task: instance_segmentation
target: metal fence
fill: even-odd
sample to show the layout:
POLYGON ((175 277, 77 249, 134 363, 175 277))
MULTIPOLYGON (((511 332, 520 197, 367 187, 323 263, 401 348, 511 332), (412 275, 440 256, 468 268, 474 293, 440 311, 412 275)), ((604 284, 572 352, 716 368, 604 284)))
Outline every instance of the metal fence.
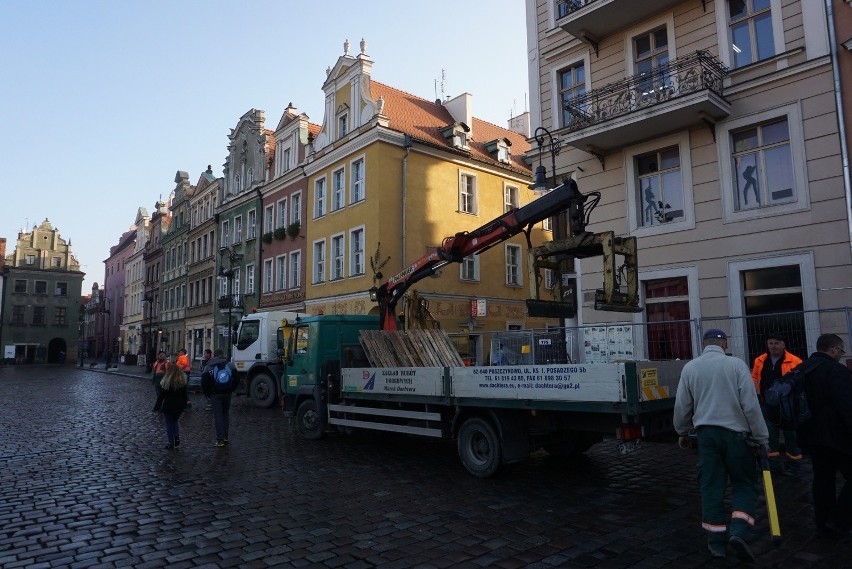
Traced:
POLYGON ((790 312, 738 317, 709 317, 698 319, 643 323, 622 322, 546 329, 449 334, 467 365, 533 365, 553 363, 601 363, 640 360, 662 361, 691 359, 700 354, 703 332, 712 328, 722 329, 728 336, 729 353, 744 360, 750 367, 755 357, 766 351, 766 340, 770 334, 783 336, 788 351, 804 359, 814 351, 818 335, 825 333, 837 333, 849 346, 852 335, 852 307, 836 309, 790 312))

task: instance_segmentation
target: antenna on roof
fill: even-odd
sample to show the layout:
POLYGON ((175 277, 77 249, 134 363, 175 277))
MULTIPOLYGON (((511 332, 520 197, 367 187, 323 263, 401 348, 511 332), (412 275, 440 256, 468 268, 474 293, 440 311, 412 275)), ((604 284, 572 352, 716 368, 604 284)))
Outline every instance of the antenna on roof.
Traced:
POLYGON ((440 83, 438 79, 435 79, 435 94, 436 102, 440 103, 440 102, 444 100, 445 96, 444 89, 444 82, 446 78, 446 74, 445 69, 442 68, 441 71, 440 83), (440 85, 440 91, 441 97, 438 96, 438 88, 440 85))

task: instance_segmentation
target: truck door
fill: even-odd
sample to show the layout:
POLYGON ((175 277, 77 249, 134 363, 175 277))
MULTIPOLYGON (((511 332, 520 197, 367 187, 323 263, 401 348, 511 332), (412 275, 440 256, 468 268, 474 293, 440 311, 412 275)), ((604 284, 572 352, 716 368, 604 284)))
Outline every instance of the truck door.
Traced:
POLYGON ((297 396, 301 393, 311 392, 317 380, 314 368, 316 358, 312 335, 315 330, 315 326, 309 325, 297 325, 293 327, 288 348, 288 363, 286 371, 286 390, 289 395, 297 396))
POLYGON ((259 361, 263 358, 262 347, 260 340, 260 327, 261 321, 258 319, 242 320, 237 333, 235 347, 233 354, 232 360, 239 372, 246 372, 252 365, 254 361, 259 361))

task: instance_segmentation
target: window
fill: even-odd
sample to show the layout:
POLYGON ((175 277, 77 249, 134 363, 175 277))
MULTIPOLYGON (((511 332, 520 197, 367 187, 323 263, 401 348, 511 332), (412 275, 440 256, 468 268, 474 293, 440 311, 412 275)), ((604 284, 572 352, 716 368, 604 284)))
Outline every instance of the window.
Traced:
POLYGON ((26 264, 29 265, 34 265, 35 263, 35 255, 31 254, 27 254, 26 257, 26 264))
POLYGON ((585 113, 583 109, 575 104, 574 100, 584 95, 586 91, 585 78, 585 66, 583 62, 580 62, 559 72, 559 98, 562 108, 562 127, 570 126, 573 122, 585 117, 585 113))
POLYGON ((227 220, 222 222, 221 237, 222 237, 221 242, 221 246, 226 247, 230 245, 230 224, 227 220))
POLYGON ((639 193, 635 202, 641 204, 640 210, 636 216, 642 227, 684 219, 683 205, 683 192, 679 153, 678 147, 674 146, 636 157, 637 187, 639 193))
POLYGON ((47 281, 35 281, 34 286, 34 294, 39 295, 47 295, 47 281))
POLYGON ((314 194, 314 202, 313 217, 318 218, 324 216, 326 213, 326 193, 325 178, 320 178, 315 181, 314 194))
POLYGON ((479 255, 470 255, 463 259, 460 266, 460 279, 464 281, 479 281, 479 255))
POLYGON ((263 267, 263 293, 269 293, 273 291, 274 276, 273 269, 273 263, 272 259, 265 259, 263 267))
POLYGON ((331 238, 331 271, 330 280, 338 280, 344 278, 344 258, 345 254, 344 247, 344 235, 340 234, 341 235, 336 235, 331 238))
POLYGON ((51 261, 51 266, 54 268, 61 268, 62 264, 62 260, 61 257, 53 257, 51 261))
POLYGON ((58 282, 56 286, 55 296, 66 297, 68 292, 68 284, 65 282, 58 282))
POLYGON ((351 178, 350 203, 356 203, 365 200, 365 180, 364 159, 361 158, 351 163, 351 178))
POLYGON ((233 189, 232 193, 239 193, 241 190, 241 182, 239 174, 235 174, 233 180, 233 189))
POLYGON ((521 247, 516 245, 507 244, 505 250, 506 284, 510 286, 522 286, 521 269, 521 247))
POLYGON ((510 211, 519 207, 519 190, 517 187, 509 186, 504 186, 504 213, 510 211))
POLYGON ((277 273, 276 290, 280 291, 287 289, 287 259, 285 255, 283 255, 276 258, 277 268, 277 273))
POLYGON ((625 149, 629 231, 634 236, 644 236, 694 228, 695 223, 692 190, 692 170, 688 132, 682 132, 625 149))
POLYGON ((264 212, 264 226, 263 228, 264 232, 271 232, 275 226, 274 223, 274 205, 270 205, 265 207, 264 212))
POLYGON ((12 306, 12 319, 11 323, 14 324, 21 325, 25 324, 25 306, 12 306))
POLYGON ((340 116, 339 115, 337 120, 338 130, 338 138, 344 137, 348 132, 348 114, 344 114, 340 116))
POLYGON ((257 237, 256 233, 257 229, 256 210, 250 210, 248 213, 247 224, 248 222, 247 233, 247 240, 255 239, 257 237))
POLYGON ((291 223, 301 223, 301 192, 297 192, 292 194, 290 200, 290 217, 291 223))
POLYGON ((234 244, 242 242, 242 216, 238 216, 234 218, 234 244))
POLYGON ((45 325, 45 307, 41 306, 33 306, 33 314, 32 325, 45 325))
POLYGON ((66 307, 54 307, 54 319, 53 324, 55 325, 62 326, 66 324, 66 307))
POLYGON ((14 293, 23 294, 27 292, 27 280, 16 279, 14 282, 14 293))
POLYGON ((255 268, 253 264, 250 264, 245 266, 246 276, 246 294, 253 294, 255 291, 254 283, 255 273, 255 268))
POLYGON ((287 199, 285 198, 278 201, 278 220, 277 227, 285 227, 288 225, 287 208, 287 199))
POLYGON ((326 248, 325 240, 322 240, 314 242, 313 255, 313 263, 312 280, 313 284, 323 283, 325 280, 325 246, 326 248))
POLYGON ((233 286, 232 294, 236 296, 240 294, 241 288, 240 268, 234 269, 233 286))
POLYGON ((460 173, 459 178, 459 211, 464 213, 477 214, 476 191, 476 178, 470 174, 460 173))
POLYGON ((285 148, 282 153, 281 158, 281 172, 287 172, 290 168, 290 148, 285 148))
POLYGON ((299 288, 301 285, 301 252, 297 251, 290 252, 289 275, 289 288, 299 288))
POLYGON ((689 287, 687 276, 674 276, 665 278, 642 280, 647 327, 646 331, 647 351, 649 360, 669 360, 678 359, 685 360, 693 357, 690 317, 689 287))
POLYGON ((359 276, 365 274, 365 258, 364 254, 365 248, 365 237, 363 227, 350 231, 350 264, 349 273, 350 277, 359 276))
POLYGON ((546 231, 552 231, 552 225, 553 219, 552 217, 548 217, 543 220, 541 224, 542 229, 546 231))
POLYGON ((331 210, 336 211, 342 209, 345 204, 345 170, 341 168, 341 169, 334 171, 332 175, 332 201, 331 210))
POLYGON ((728 0, 728 23, 730 30, 730 36, 732 55, 731 62, 733 68, 738 68, 760 60, 766 59, 775 55, 775 48, 773 34, 771 0, 728 0))
POLYGON ((797 201, 793 184, 793 173, 788 122, 785 116, 779 120, 736 131, 731 133, 733 150, 734 170, 736 178, 736 198, 735 207, 738 211, 782 204, 797 201))
POLYGON ((669 82, 669 77, 667 73, 655 73, 655 71, 666 66, 669 62, 668 37, 666 25, 654 30, 640 35, 633 38, 634 72, 639 81, 637 88, 641 97, 650 97, 656 92, 668 86, 669 82))

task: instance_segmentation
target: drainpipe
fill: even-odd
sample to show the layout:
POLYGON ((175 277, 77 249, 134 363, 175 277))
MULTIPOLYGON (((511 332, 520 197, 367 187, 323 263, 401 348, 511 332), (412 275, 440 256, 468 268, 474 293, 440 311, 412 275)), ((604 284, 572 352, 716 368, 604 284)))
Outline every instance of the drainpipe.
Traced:
POLYGON ((827 21, 829 36, 831 59, 837 111, 841 150, 842 167, 844 183, 844 190, 847 207, 847 225, 850 249, 852 250, 852 190, 850 182, 850 169, 848 153, 847 135, 842 96, 842 89, 838 64, 838 44, 834 25, 833 6, 833 0, 825 0, 827 21))
POLYGON ((407 170, 407 160, 413 143, 411 135, 405 134, 403 143, 405 151, 405 155, 402 161, 402 201, 401 242, 402 246, 401 259, 401 268, 406 268, 406 216, 407 170))

